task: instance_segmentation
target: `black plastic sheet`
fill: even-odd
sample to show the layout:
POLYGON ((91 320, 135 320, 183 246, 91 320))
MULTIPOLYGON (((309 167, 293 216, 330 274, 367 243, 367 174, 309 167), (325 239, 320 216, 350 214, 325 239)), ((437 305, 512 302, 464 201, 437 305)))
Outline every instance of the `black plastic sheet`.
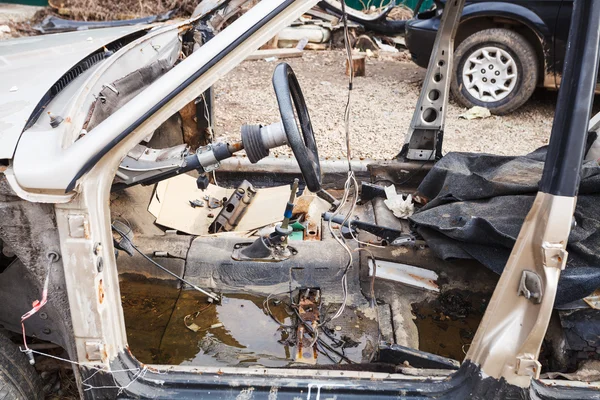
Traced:
MULTIPOLYGON (((442 259, 475 259, 498 274, 502 272, 525 218, 531 207, 538 190, 547 149, 541 148, 530 154, 517 157, 467 153, 449 153, 436 164, 418 188, 418 193, 430 201, 410 218, 433 251, 442 259)), ((576 224, 570 235, 567 249, 569 253, 566 270, 561 274, 555 305, 561 305, 583 298, 600 286, 600 181, 600 167, 596 161, 584 163, 575 216, 576 224)))

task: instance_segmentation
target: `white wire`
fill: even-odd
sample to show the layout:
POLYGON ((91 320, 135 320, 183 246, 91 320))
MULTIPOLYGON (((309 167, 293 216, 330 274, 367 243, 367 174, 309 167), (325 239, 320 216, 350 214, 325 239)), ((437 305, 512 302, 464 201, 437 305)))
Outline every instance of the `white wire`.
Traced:
MULTIPOLYGON (((36 354, 82 367, 94 370, 96 371, 94 373, 82 381, 82 385, 85 386, 84 392, 95 389, 118 389, 120 394, 132 384, 141 377, 145 376, 148 370, 147 366, 133 368, 129 369, 111 370, 106 367, 99 368, 91 365, 83 364, 79 362, 67 359, 41 352, 29 348, 27 349, 19 349, 24 353, 31 353, 36 354), (99 372, 103 372, 110 373, 115 384, 114 386, 99 386, 97 387, 86 383, 99 372), (122 372, 136 372, 135 376, 127 385, 123 386, 117 385, 117 384, 113 374, 122 372)), ((156 370, 155 373, 162 374, 166 374, 166 372, 156 370)))
MULTIPOLYGON (((203 106, 204 104, 204 116, 208 123, 208 129, 210 137, 210 142, 213 143, 215 137, 213 127, 213 122, 211 118, 210 117, 210 112, 209 112, 207 103, 205 95, 206 92, 203 92, 201 95, 203 106)), ((215 186, 219 186, 218 185, 216 177, 216 172, 214 169, 212 172, 213 181, 215 186)))
MULTIPOLYGON (((351 95, 354 73, 352 58, 352 50, 350 45, 348 28, 347 23, 347 15, 344 1, 342 1, 342 19, 344 27, 344 41, 347 61, 350 73, 348 85, 348 95, 346 105, 344 112, 344 122, 346 145, 346 155, 348 166, 348 176, 344 186, 344 193, 337 208, 333 213, 328 223, 328 229, 330 233, 334 238, 344 249, 348 255, 348 260, 341 279, 343 294, 343 298, 342 303, 335 314, 328 320, 331 321, 341 316, 345 309, 348 295, 347 278, 347 274, 354 261, 353 254, 341 232, 341 227, 352 217, 353 206, 356 202, 356 196, 352 197, 352 204, 348 212, 345 214, 344 223, 339 226, 337 230, 339 234, 334 233, 332 226, 332 221, 334 217, 340 214, 342 209, 347 203, 352 183, 354 179, 354 173, 351 167, 350 123, 350 117, 351 95)), ((321 325, 326 323, 329 321, 324 321, 321 325)))

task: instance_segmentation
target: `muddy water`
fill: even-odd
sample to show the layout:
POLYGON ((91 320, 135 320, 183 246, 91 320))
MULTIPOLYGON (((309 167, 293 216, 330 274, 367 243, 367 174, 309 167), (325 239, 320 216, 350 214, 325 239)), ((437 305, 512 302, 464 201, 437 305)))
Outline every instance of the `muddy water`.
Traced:
POLYGON ((441 295, 435 301, 413 304, 413 313, 416 317, 415 321, 419 334, 419 349, 427 352, 462 361, 468 349, 485 311, 490 297, 479 294, 461 291, 450 291, 441 295))
MULTIPOLYGON (((180 291, 175 287, 147 282, 121 281, 121 290, 128 342, 132 352, 141 362, 153 364, 164 364, 206 366, 250 366, 281 367, 295 365, 294 361, 296 348, 288 336, 292 330, 283 328, 262 310, 264 297, 241 294, 224 295, 221 303, 217 305, 208 303, 206 296, 193 291, 180 291), (186 324, 195 330, 189 329, 186 324)), ((272 300, 269 304, 273 316, 284 325, 292 325, 291 309, 282 302, 277 305, 272 300)), ((364 345, 346 350, 345 355, 360 360, 364 345)), ((317 359, 317 364, 332 364, 331 360, 320 354, 317 359)), ((354 327, 356 316, 351 321, 354 327)))

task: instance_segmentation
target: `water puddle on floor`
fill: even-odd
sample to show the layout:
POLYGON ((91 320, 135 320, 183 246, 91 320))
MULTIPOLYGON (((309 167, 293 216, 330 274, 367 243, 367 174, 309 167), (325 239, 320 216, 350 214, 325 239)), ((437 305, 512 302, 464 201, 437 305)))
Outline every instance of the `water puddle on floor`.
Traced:
MULTIPOLYGON (((284 329, 263 310, 264 297, 245 294, 224 294, 221 304, 209 304, 206 296, 194 291, 181 291, 173 286, 151 283, 147 281, 121 281, 121 293, 129 347, 133 354, 142 362, 150 364, 162 364, 208 366, 250 366, 281 367, 299 364, 294 361, 296 348, 290 334, 294 329, 284 329)), ((285 325, 292 325, 294 320, 291 309, 284 303, 271 300, 269 306, 272 316, 285 325)), ((345 355, 359 360, 365 345, 346 349, 345 355)), ((319 353, 317 364, 333 364, 331 360, 319 353)), ((357 322, 347 321, 354 326, 357 322)))
POLYGON ((488 304, 489 298, 480 294, 454 290, 442 294, 434 301, 413 304, 413 313, 416 317, 415 321, 419 334, 419 350, 439 355, 459 361, 463 360, 488 304))

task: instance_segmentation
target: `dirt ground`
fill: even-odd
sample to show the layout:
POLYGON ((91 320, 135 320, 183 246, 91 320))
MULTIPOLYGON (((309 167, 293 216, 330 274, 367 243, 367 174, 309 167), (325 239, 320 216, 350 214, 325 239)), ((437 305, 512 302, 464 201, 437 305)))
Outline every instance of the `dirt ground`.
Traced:
MULTIPOLYGON (((276 121, 280 118, 271 82, 272 72, 278 63, 284 61, 290 63, 298 78, 309 109, 321 157, 345 157, 343 114, 348 86, 343 51, 305 51, 302 58, 273 61, 246 61, 225 77, 215 87, 215 133, 218 139, 238 140, 240 126, 244 124, 268 124, 276 121)), ((408 61, 400 61, 388 56, 379 58, 372 58, 367 61, 366 77, 355 78, 351 107, 352 157, 357 158, 386 159, 394 157, 402 146, 418 97, 425 70, 408 61)), ((525 106, 511 115, 470 121, 458 118, 466 110, 451 101, 447 116, 443 151, 466 151, 513 155, 525 154, 548 143, 552 124, 557 93, 540 88, 525 106)), ((285 154, 287 150, 277 150, 276 153, 285 154)))

